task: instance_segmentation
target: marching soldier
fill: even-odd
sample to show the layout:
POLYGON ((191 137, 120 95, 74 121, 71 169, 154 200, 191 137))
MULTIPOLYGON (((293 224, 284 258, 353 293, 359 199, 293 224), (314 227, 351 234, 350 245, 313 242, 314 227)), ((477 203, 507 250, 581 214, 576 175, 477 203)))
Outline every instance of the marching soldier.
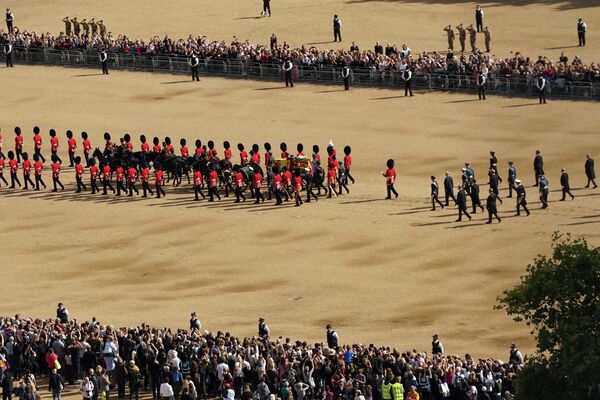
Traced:
POLYGON ((73 31, 76 36, 79 36, 81 30, 79 20, 78 22, 77 17, 74 17, 71 21, 71 22, 73 26, 73 31))
POLYGON ((542 204, 542 209, 544 209, 548 208, 549 183, 547 179, 546 179, 544 175, 539 176, 539 189, 540 201, 542 204))
POLYGON ((480 5, 477 5, 475 10, 476 22, 477 32, 480 32, 482 29, 483 31, 483 23, 484 13, 480 5))
POLYGON ((452 51, 454 50, 455 33, 454 32, 450 24, 448 26, 444 28, 444 32, 445 30, 447 34, 448 45, 448 49, 452 51))
POLYGON ((467 201, 466 192, 464 188, 460 185, 458 187, 457 200, 458 210, 459 212, 458 219, 455 221, 458 222, 462 221, 462 215, 464 214, 468 217, 469 221, 472 219, 467 210, 467 201))
POLYGON ((401 77, 405 84, 405 96, 408 96, 409 92, 411 97, 413 96, 412 89, 412 73, 409 66, 407 65, 406 69, 403 71, 401 77))
POLYGON ((453 190, 454 186, 453 179, 450 175, 448 171, 446 171, 445 174, 444 182, 445 196, 445 206, 448 207, 449 205, 449 200, 451 197, 455 204, 456 204, 456 198, 454 195, 453 190))
POLYGON ((508 171, 508 175, 507 179, 509 188, 509 193, 508 198, 512 198, 512 194, 516 178, 517 172, 517 170, 512 160, 508 162, 509 167, 508 171))
POLYGON ((483 29, 486 49, 486 52, 490 53, 488 52, 492 51, 490 50, 491 38, 491 32, 487 26, 483 29))
POLYGON ((562 189, 562 197, 560 201, 564 201, 566 197, 566 193, 567 195, 568 193, 572 200, 574 199, 574 194, 573 196, 570 190, 569 177, 567 172, 565 168, 561 168, 561 174, 560 181, 562 189))
POLYGON ((543 162, 543 158, 539 150, 536 150, 536 153, 533 164, 535 176, 536 178, 536 182, 534 186, 538 186, 539 182, 539 177, 544 175, 543 162))
POLYGON ((199 81, 198 69, 199 67, 199 58, 195 52, 192 52, 189 62, 191 69, 192 77, 192 81, 199 81))
POLYGON ((107 66, 108 55, 105 49, 102 49, 99 54, 99 58, 102 66, 102 71, 103 75, 107 75, 109 74, 107 66))
POLYGON ((526 195, 526 191, 520 179, 516 179, 515 182, 515 190, 517 194, 516 215, 519 216, 521 207, 523 208, 526 213, 527 216, 529 216, 530 212, 527 207, 526 195))
POLYGON ((498 216, 497 211, 497 207, 496 203, 497 197, 495 193, 494 193, 492 189, 489 189, 489 194, 486 201, 486 206, 488 213, 488 219, 487 224, 491 224, 492 222, 492 216, 495 216, 499 223, 501 222, 501 218, 498 216))
POLYGON ((578 46, 585 46, 586 42, 586 37, 585 39, 587 28, 587 24, 583 21, 581 17, 578 20, 577 26, 578 38, 579 42, 578 46))
POLYGON ((487 82, 487 78, 485 74, 479 73, 477 76, 477 83, 479 100, 485 100, 486 98, 485 91, 485 87, 487 82))
POLYGON ((10 9, 8 7, 6 10, 6 19, 7 29, 9 34, 14 34, 14 15, 10 9))
POLYGON ((502 200, 499 195, 499 182, 501 181, 500 177, 496 174, 494 169, 491 169, 489 173, 490 175, 490 187, 496 196, 498 200, 502 203, 502 200))
POLYGON ((342 23, 338 16, 339 15, 334 15, 333 20, 333 24, 334 42, 337 42, 339 38, 340 43, 342 40, 341 31, 342 23))
POLYGON ((461 52, 465 52, 466 30, 461 22, 456 28, 458 30, 459 34, 459 40, 461 47, 461 52))
POLYGON ((89 23, 91 29, 92 35, 93 36, 95 36, 97 33, 98 29, 98 25, 94 18, 93 17, 89 23))
POLYGON ((477 32, 473 26, 471 23, 471 25, 465 29, 469 32, 470 45, 472 50, 470 51, 475 52, 476 52, 476 40, 477 40, 476 36, 477 32))
POLYGON ((100 36, 102 37, 106 36, 106 26, 104 25, 103 20, 99 20, 98 23, 98 27, 100 32, 100 36))
POLYGON ((65 34, 68 36, 72 35, 71 34, 71 21, 68 16, 64 18, 63 21, 65 24, 65 34))
POLYGON ((343 79, 344 85, 344 90, 349 90, 349 84, 350 72, 350 68, 346 65, 344 65, 343 69, 342 67, 342 72, 341 74, 343 79))
POLYGON ((546 93, 545 95, 546 89, 546 79, 540 74, 536 80, 536 86, 538 90, 539 98, 539 103, 542 104, 546 104, 546 93))
POLYGON ((594 161, 591 154, 588 153, 586 157, 585 168, 585 173, 588 180, 588 181, 585 187, 589 188, 591 182, 594 185, 593 188, 597 188, 597 185, 595 181, 595 174, 594 161))
POLYGON ((497 159, 495 151, 490 151, 490 155, 489 162, 490 169, 494 169, 497 175, 498 173, 498 169, 497 167, 498 159, 497 159))
POLYGON ((482 213, 484 210, 483 206, 481 204, 480 193, 480 189, 478 184, 477 184, 475 179, 473 179, 471 184, 470 187, 470 194, 472 202, 472 206, 473 210, 472 213, 475 214, 476 212, 477 207, 481 208, 482 213))
POLYGON ((292 74, 293 64, 292 62, 289 58, 284 61, 282 68, 285 74, 285 79, 286 87, 291 86, 289 87, 294 87, 292 78, 292 74))
POLYGON ((4 50, 6 61, 6 67, 13 67, 13 60, 12 62, 13 54, 13 48, 12 44, 9 39, 6 39, 5 43, 4 44, 4 50))
POLYGON ((439 185, 436 180, 436 176, 431 176, 431 187, 432 211, 435 211, 436 209, 435 205, 436 203, 440 205, 443 210, 444 206, 440 201, 439 198, 439 185))

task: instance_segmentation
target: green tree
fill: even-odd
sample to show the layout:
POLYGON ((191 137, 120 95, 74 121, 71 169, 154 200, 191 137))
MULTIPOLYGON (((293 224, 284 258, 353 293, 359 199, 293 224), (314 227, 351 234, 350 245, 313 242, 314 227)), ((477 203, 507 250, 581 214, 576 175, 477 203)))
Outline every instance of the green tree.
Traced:
POLYGON ((527 266, 526 273, 516 287, 506 291, 499 297, 496 308, 503 309, 518 322, 524 321, 532 330, 537 342, 537 352, 530 358, 516 382, 517 397, 524 400, 549 399, 565 399, 584 400, 596 397, 600 380, 600 248, 591 246, 583 239, 572 239, 570 235, 562 236, 555 232, 553 236, 552 257, 540 256, 527 266))

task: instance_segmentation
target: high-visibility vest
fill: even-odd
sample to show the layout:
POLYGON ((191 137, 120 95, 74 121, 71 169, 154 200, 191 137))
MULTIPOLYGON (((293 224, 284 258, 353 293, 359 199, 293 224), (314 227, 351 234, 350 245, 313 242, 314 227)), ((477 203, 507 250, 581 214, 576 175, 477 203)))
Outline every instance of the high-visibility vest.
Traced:
POLYGON ((392 384, 390 383, 386 383, 386 381, 382 382, 382 399, 385 400, 392 400, 391 392, 392 384))
POLYGON ((399 383, 397 382, 390 386, 392 386, 393 396, 393 400, 403 400, 404 398, 404 389, 402 385, 399 383))

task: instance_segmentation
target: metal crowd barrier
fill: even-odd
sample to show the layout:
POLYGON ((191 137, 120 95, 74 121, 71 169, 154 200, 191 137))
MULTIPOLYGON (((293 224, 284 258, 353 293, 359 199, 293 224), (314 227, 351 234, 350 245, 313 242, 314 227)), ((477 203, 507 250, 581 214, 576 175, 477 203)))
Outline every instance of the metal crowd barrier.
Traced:
MULTIPOLYGON (((38 64, 80 67, 101 67, 97 51, 65 50, 15 47, 13 51, 13 63, 18 64, 38 64)), ((279 64, 225 59, 208 58, 200 60, 200 74, 240 78, 252 78, 262 80, 281 80, 283 75, 279 64)), ((182 56, 158 56, 146 54, 111 53, 108 54, 109 69, 116 69, 177 74, 188 74, 190 70, 188 59, 182 56)), ((477 90, 475 82, 470 75, 439 71, 434 73, 413 74, 413 87, 418 90, 461 92, 473 92, 477 90)), ((600 100, 600 82, 566 82, 563 78, 548 82, 547 97, 554 98, 600 100)), ((490 74, 487 84, 487 91, 491 94, 528 97, 537 96, 535 84, 522 77, 503 77, 490 74)), ((403 84, 400 73, 393 71, 377 71, 366 68, 354 68, 351 75, 352 85, 359 86, 402 88, 403 84)), ((329 65, 322 66, 301 65, 297 67, 297 81, 325 84, 342 84, 341 68, 329 65)), ((1 53, 0 60, 5 61, 5 55, 1 53)))

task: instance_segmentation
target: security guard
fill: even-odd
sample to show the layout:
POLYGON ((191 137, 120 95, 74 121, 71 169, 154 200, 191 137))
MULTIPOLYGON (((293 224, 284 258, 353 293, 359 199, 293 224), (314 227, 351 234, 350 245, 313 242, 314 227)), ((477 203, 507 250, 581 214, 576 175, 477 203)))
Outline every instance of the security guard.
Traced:
POLYGON ((412 89, 412 73, 409 66, 407 65, 405 70, 402 73, 401 77, 405 84, 405 96, 408 96, 409 92, 411 97, 413 96, 412 89))
POLYGON ((404 400, 404 388, 402 384, 400 382, 398 377, 394 377, 392 386, 391 390, 392 394, 392 400, 404 400))
POLYGON ((562 197, 560 201, 564 201, 566 197, 566 194, 570 194, 569 195, 573 201, 574 197, 576 196, 572 195, 572 194, 570 190, 569 177, 567 172, 566 169, 562 168, 561 170, 561 174, 560 181, 562 189, 562 197))
POLYGON ((199 58, 195 52, 192 52, 189 62, 191 69, 192 77, 192 81, 199 81, 198 68, 199 70, 199 58))
POLYGON ((444 28, 444 32, 445 30, 447 34, 448 45, 448 49, 452 51, 454 50, 455 33, 454 32, 450 24, 448 26, 444 28))
POLYGON ((459 40, 461 47, 461 52, 464 52, 465 50, 466 33, 466 29, 464 28, 462 23, 456 27, 459 33, 459 40))
POLYGON ((292 74, 293 64, 292 62, 289 58, 284 61, 282 68, 285 74, 285 79, 286 87, 294 87, 292 78, 292 74))
POLYGON ((526 213, 527 216, 529 216, 530 212, 527 207, 526 195, 526 191, 520 179, 516 179, 515 182, 515 189, 517 194, 516 215, 519 216, 521 207, 523 208, 526 213))
POLYGON ((536 86, 538 90, 539 98, 539 103, 542 104, 546 104, 546 93, 545 95, 546 89, 546 79, 540 74, 536 80, 536 86))
POLYGON ((102 66, 102 69, 103 75, 107 75, 109 74, 107 66, 108 55, 105 49, 102 49, 99 54, 99 58, 102 66))
POLYGON ((495 193, 494 193, 492 189, 489 189, 489 194, 486 201, 486 208, 488 212, 488 219, 487 224, 491 224, 492 222, 492 216, 495 216, 499 223, 501 222, 501 218, 498 216, 497 211, 497 207, 496 203, 497 197, 495 193))
POLYGON ((344 90, 349 90, 349 86, 350 72, 351 72, 349 67, 346 65, 344 65, 342 69, 341 75, 343 79, 344 85, 344 90))
POLYGON ((382 400, 392 400, 392 388, 394 377, 392 371, 388 368, 385 373, 385 376, 381 384, 381 396, 382 400))
POLYGON ((4 50, 6 61, 6 67, 13 67, 13 60, 12 62, 13 54, 13 48, 12 44, 8 38, 7 38, 4 44, 4 50))

